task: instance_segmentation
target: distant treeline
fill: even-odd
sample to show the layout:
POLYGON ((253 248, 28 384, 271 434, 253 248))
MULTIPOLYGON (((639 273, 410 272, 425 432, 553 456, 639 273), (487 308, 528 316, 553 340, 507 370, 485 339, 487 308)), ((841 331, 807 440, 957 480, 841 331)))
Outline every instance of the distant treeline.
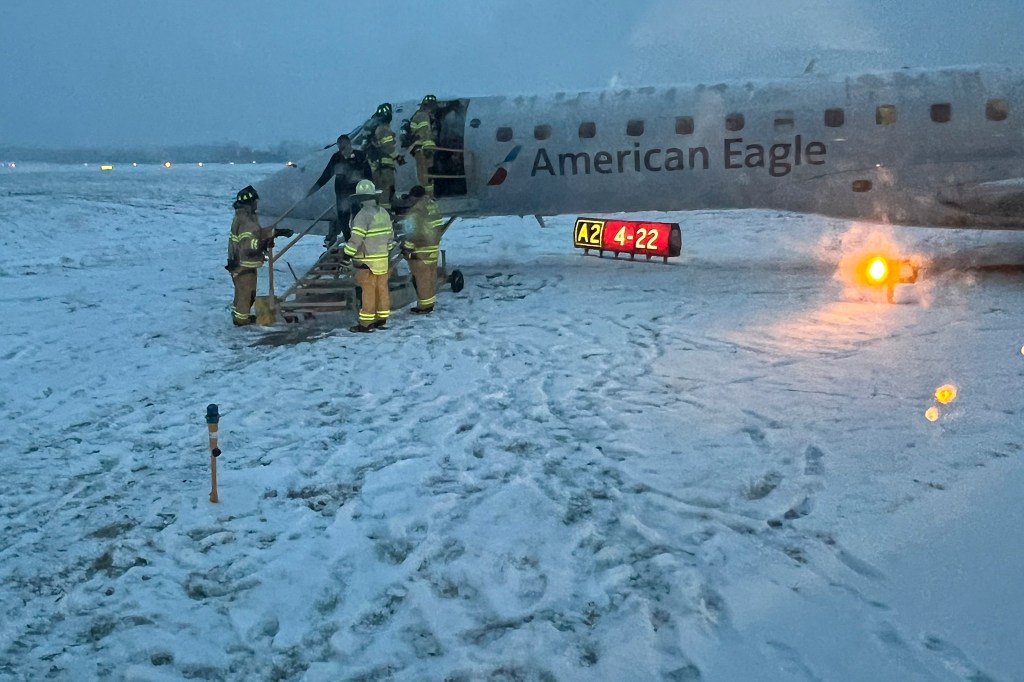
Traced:
POLYGON ((166 161, 177 163, 203 162, 208 163, 265 163, 274 163, 297 159, 306 156, 318 147, 312 143, 283 142, 273 147, 259 148, 228 142, 229 143, 161 146, 148 146, 111 148, 68 148, 58 149, 0 145, 0 161, 59 163, 162 163, 166 161))

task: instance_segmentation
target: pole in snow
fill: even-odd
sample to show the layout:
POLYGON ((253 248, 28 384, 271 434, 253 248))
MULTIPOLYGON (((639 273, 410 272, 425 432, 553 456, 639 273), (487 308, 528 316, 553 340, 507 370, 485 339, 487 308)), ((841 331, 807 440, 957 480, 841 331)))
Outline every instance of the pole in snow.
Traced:
POLYGON ((207 408, 206 419, 208 427, 210 452, 211 478, 211 487, 210 500, 213 504, 219 502, 217 487, 217 469, 216 458, 222 453, 218 446, 218 427, 219 419, 218 406, 215 404, 210 404, 207 408))

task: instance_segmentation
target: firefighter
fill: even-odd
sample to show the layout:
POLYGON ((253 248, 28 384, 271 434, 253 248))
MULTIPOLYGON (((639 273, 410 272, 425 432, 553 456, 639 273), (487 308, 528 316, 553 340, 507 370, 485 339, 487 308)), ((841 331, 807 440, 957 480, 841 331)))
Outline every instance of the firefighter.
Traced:
POLYGON ((358 181, 371 177, 371 170, 364 153, 360 150, 354 149, 348 135, 342 134, 337 139, 338 151, 333 154, 327 163, 320 177, 308 191, 308 197, 324 186, 332 176, 335 180, 334 184, 336 203, 336 220, 332 222, 327 236, 324 241, 324 248, 328 250, 333 244, 341 232, 347 241, 349 235, 349 225, 352 213, 352 194, 358 181))
POLYGON ((407 257, 417 293, 417 305, 410 310, 415 314, 428 314, 433 311, 436 301, 437 274, 440 251, 439 244, 445 230, 445 222, 441 215, 436 201, 428 194, 422 186, 417 185, 412 188, 409 194, 409 199, 412 204, 408 209, 404 219, 409 228, 404 237, 402 246, 403 254, 407 257))
POLYGON ((429 95, 424 96, 418 109, 410 121, 410 133, 412 138, 410 150, 416 160, 417 180, 419 185, 423 187, 429 196, 434 197, 434 190, 433 181, 430 175, 436 143, 433 125, 433 115, 437 106, 436 96, 429 95))
POLYGON ((390 126, 392 119, 392 104, 383 102, 377 109, 372 119, 372 129, 366 144, 373 182, 376 188, 381 191, 379 205, 390 211, 394 194, 396 162, 400 162, 396 153, 395 135, 390 126))
POLYGON ((250 185, 238 192, 233 206, 235 213, 232 223, 228 246, 228 259, 225 268, 231 276, 234 287, 234 299, 232 307, 233 322, 236 327, 255 323, 257 317, 249 313, 256 299, 257 282, 257 269, 262 266, 266 258, 266 251, 273 246, 274 236, 291 236, 294 232, 289 229, 262 228, 259 224, 257 216, 258 192, 250 185))
POLYGON ((344 256, 354 262, 356 273, 356 282, 362 291, 361 304, 356 325, 349 329, 353 332, 368 332, 385 327, 390 314, 390 298, 388 285, 390 268, 389 253, 394 240, 393 224, 389 212, 377 204, 381 194, 372 181, 362 180, 357 185, 354 200, 362 206, 351 222, 352 234, 344 248, 344 256))

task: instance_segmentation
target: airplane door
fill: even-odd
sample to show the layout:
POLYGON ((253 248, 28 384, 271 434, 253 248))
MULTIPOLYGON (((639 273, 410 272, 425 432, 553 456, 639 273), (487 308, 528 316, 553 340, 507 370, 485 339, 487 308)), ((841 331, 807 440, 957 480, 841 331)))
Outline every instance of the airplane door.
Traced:
POLYGON ((434 179, 435 197, 458 197, 467 195, 467 161, 465 157, 465 116, 468 103, 468 98, 446 101, 438 101, 435 123, 437 134, 437 144, 431 173, 434 179))

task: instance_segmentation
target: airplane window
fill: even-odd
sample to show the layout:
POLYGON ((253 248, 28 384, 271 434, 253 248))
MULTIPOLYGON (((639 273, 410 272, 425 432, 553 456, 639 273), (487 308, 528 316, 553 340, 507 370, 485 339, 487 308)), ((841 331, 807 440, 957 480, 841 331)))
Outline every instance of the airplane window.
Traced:
POLYGON ((643 135, 644 131, 644 121, 641 119, 633 119, 628 121, 626 130, 627 136, 634 136, 634 137, 643 135))
POLYGON ((740 113, 729 114, 726 118, 725 126, 728 131, 739 131, 743 129, 745 124, 744 115, 740 113))
POLYGON ((508 127, 498 127, 496 134, 496 140, 500 142, 506 142, 512 140, 513 134, 512 128, 508 127))
POLYGON ((940 104, 933 104, 930 109, 931 121, 939 123, 945 123, 951 121, 951 104, 947 103, 942 103, 940 104))
POLYGON ((691 135, 694 131, 694 121, 692 117, 686 116, 676 117, 675 122, 675 126, 676 134, 681 135, 691 135))
POLYGON ((594 138, 596 135, 596 124, 593 122, 582 122, 579 127, 579 138, 594 138))
POLYGON ((876 110, 876 124, 881 125, 890 125, 895 124, 897 120, 896 107, 893 105, 880 105, 876 110))
POLYGON ((993 99, 987 101, 986 108, 986 116, 988 120, 997 121, 1002 121, 1008 119, 1008 101, 1003 99, 993 99))
POLYGON ((550 125, 545 124, 541 125, 535 126, 534 133, 535 139, 540 140, 545 140, 551 137, 552 129, 550 125))
POLYGON ((825 126, 835 128, 843 126, 845 122, 844 110, 840 108, 831 108, 824 111, 824 120, 825 126))
POLYGON ((795 124, 793 112, 789 111, 780 111, 775 113, 774 126, 775 130, 780 131, 785 131, 792 130, 795 124))
POLYGON ((852 183, 852 190, 855 192, 869 192, 872 188, 872 182, 869 180, 857 180, 852 183))

